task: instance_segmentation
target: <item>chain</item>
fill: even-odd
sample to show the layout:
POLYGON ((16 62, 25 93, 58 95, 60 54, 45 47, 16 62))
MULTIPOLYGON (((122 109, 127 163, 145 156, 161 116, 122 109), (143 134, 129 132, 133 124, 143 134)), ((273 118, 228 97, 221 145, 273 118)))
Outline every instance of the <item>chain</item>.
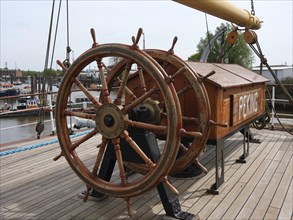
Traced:
POLYGON ((254 4, 253 0, 251 0, 251 14, 254 15, 255 15, 254 4))

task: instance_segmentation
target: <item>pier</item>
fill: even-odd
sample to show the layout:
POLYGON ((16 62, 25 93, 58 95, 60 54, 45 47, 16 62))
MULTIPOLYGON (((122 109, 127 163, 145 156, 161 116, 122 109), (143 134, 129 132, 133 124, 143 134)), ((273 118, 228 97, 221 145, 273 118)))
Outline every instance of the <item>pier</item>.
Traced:
MULTIPOLYGON (((245 164, 234 163, 242 153, 242 135, 238 133, 229 138, 225 143, 225 183, 219 188, 219 195, 211 195, 206 192, 215 181, 215 146, 207 145, 203 154, 200 158, 200 162, 208 168, 209 172, 193 178, 183 179, 170 177, 171 182, 178 190, 182 210, 199 215, 200 219, 293 219, 293 162, 292 158, 293 148, 293 136, 281 131, 260 130, 250 129, 254 135, 261 143, 250 143, 250 153, 245 164)), ((131 199, 133 211, 133 218, 128 216, 126 203, 123 199, 110 197, 100 201, 94 201, 90 199, 85 203, 77 196, 86 189, 85 185, 71 169, 63 157, 54 163, 53 158, 61 152, 56 136, 47 136, 37 140, 31 140, 3 145, 0 149, 1 153, 1 219, 163 219, 167 219, 156 188, 140 196, 131 199)), ((82 156, 88 159, 88 163, 93 163, 91 155, 96 154, 94 140, 81 146, 82 156)), ((113 178, 119 179, 117 170, 113 178)))

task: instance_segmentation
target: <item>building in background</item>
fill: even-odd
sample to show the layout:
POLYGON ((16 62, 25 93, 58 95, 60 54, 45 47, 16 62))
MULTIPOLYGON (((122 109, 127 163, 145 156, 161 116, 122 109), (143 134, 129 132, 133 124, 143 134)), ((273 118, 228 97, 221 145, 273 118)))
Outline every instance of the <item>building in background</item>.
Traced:
MULTIPOLYGON (((271 68, 274 72, 280 81, 281 80, 282 80, 288 77, 289 77, 293 78, 293 66, 283 65, 272 65, 271 68)), ((271 84, 275 83, 275 81, 272 75, 266 67, 263 67, 262 70, 262 75, 265 77, 270 79, 271 80, 270 82, 271 84)), ((260 67, 258 66, 251 69, 255 72, 260 73, 260 67)))
POLYGON ((17 70, 13 69, 13 70, 8 69, 4 68, 6 69, 0 69, 0 78, 7 78, 14 77, 12 78, 18 77, 22 77, 22 72, 21 70, 17 70))

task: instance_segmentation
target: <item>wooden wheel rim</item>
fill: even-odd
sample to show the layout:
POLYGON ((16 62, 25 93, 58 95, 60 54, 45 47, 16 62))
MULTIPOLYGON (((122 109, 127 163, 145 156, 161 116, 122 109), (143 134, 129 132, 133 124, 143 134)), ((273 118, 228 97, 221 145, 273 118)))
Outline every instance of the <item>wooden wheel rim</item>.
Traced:
POLYGON ((162 71, 154 64, 155 62, 148 55, 141 51, 130 46, 119 44, 104 44, 88 50, 79 57, 66 72, 61 84, 57 99, 56 108, 56 116, 57 134, 63 154, 71 167, 80 178, 88 185, 100 192, 115 197, 130 197, 141 194, 154 186, 160 181, 162 177, 166 176, 175 159, 178 149, 179 138, 178 134, 181 124, 181 119, 178 113, 176 104, 173 98, 172 89, 165 81, 162 71), (80 159, 75 150, 72 151, 68 149, 72 145, 68 132, 65 112, 67 108, 67 100, 71 92, 71 88, 73 81, 85 66, 98 59, 111 56, 119 56, 131 60, 147 70, 157 82, 164 95, 164 98, 168 114, 175 116, 174 118, 168 117, 168 129, 166 143, 164 150, 160 159, 156 164, 156 167, 141 178, 128 184, 117 184, 108 182, 98 178, 86 167, 80 159))
MULTIPOLYGON (((199 139, 195 139, 189 150, 183 155, 176 159, 170 171, 169 175, 175 174, 183 170, 195 161, 193 160, 198 157, 202 151, 207 141, 209 134, 210 130, 209 121, 211 116, 210 109, 210 105, 208 97, 207 92, 203 84, 198 81, 199 75, 195 71, 190 68, 188 64, 181 59, 175 55, 163 50, 148 49, 144 51, 159 63, 164 62, 174 67, 178 70, 185 66, 186 70, 184 73, 185 77, 192 87, 194 94, 195 102, 200 103, 199 108, 200 115, 198 115, 200 127, 200 131, 204 135, 199 139)), ((145 173, 149 170, 146 166, 141 164, 127 163, 127 165, 129 168, 141 173, 145 173)), ((119 71, 127 64, 122 60, 113 68, 113 72, 119 71)), ((176 92, 174 99, 178 99, 176 92)), ((108 81, 110 85, 112 79, 111 78, 108 81)), ((180 103, 176 104, 180 107, 180 103)), ((166 71, 167 75, 169 73, 166 71)), ((181 112, 182 115, 182 109, 181 112)))
MULTIPOLYGON (((175 67, 178 70, 183 67, 187 68, 184 74, 184 75, 192 87, 195 95, 194 97, 196 102, 198 103, 198 107, 200 114, 198 115, 200 127, 200 132, 204 135, 199 139, 195 139, 190 147, 187 152, 180 157, 176 159, 170 171, 169 175, 175 174, 187 168, 190 164, 194 162, 194 159, 198 157, 202 151, 208 139, 209 134, 210 130, 209 122, 211 117, 211 113, 209 99, 204 85, 198 81, 199 75, 185 62, 180 58, 174 54, 166 51, 155 49, 148 49, 144 51, 159 63, 164 62, 175 67)), ((165 72, 169 75, 168 71, 165 72)))

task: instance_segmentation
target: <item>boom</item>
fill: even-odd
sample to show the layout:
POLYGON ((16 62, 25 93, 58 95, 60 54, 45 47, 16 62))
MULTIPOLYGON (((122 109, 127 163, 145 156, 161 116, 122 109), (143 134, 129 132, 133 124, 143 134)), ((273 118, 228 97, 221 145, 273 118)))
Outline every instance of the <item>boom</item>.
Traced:
POLYGON ((234 23, 239 26, 244 27, 251 29, 260 29, 261 25, 261 21, 257 17, 253 15, 248 11, 244 9, 242 9, 225 0, 172 0, 174 1, 187 6, 220 18, 231 22, 234 23))

